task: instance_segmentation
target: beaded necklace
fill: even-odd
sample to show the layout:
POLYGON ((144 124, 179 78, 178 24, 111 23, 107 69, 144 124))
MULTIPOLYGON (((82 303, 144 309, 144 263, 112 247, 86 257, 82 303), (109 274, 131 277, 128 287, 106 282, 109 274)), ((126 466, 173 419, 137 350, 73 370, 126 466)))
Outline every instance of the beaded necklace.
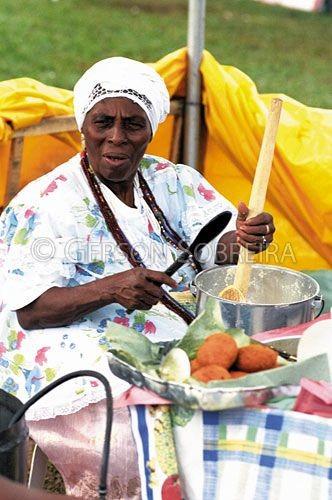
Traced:
MULTIPOLYGON (((93 170, 89 163, 86 151, 81 152, 81 167, 86 177, 95 199, 105 220, 107 226, 114 238, 116 242, 125 254, 128 260, 133 267, 145 267, 143 260, 135 248, 134 249, 120 227, 113 212, 107 202, 102 192, 93 170)), ((162 211, 157 204, 155 199, 142 174, 138 172, 140 187, 143 193, 143 197, 155 216, 160 226, 161 232, 166 241, 182 251, 189 247, 177 234, 171 227, 162 211)), ((189 325, 195 317, 176 301, 163 289, 163 295, 160 301, 169 309, 178 315, 189 325)))
POLYGON ((173 246, 180 249, 183 251, 188 249, 188 246, 171 227, 168 221, 160 207, 157 204, 153 194, 148 185, 141 172, 138 169, 138 175, 139 185, 142 192, 144 200, 145 200, 152 211, 159 224, 162 234, 166 240, 168 242, 173 246))

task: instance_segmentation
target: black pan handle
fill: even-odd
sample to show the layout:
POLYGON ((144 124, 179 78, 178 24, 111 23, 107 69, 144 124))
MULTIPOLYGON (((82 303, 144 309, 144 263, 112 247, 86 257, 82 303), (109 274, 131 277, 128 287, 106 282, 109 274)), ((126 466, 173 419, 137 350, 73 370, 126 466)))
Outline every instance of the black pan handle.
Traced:
POLYGON ((177 259, 164 271, 168 276, 172 276, 177 270, 185 264, 191 254, 190 250, 185 250, 185 251, 181 253, 177 259))
MULTIPOLYGON (((189 250, 185 250, 185 251, 181 253, 179 257, 164 271, 168 276, 172 276, 187 260, 190 255, 191 254, 189 250)), ((127 309, 125 313, 130 314, 136 309, 127 309)), ((158 283, 154 283, 158 285, 160 284, 158 283)))
POLYGON ((315 314, 314 319, 318 318, 321 314, 323 310, 325 305, 325 301, 323 297, 320 295, 318 295, 314 297, 313 307, 315 312, 315 314), (315 305, 316 301, 318 304, 318 306, 315 305))

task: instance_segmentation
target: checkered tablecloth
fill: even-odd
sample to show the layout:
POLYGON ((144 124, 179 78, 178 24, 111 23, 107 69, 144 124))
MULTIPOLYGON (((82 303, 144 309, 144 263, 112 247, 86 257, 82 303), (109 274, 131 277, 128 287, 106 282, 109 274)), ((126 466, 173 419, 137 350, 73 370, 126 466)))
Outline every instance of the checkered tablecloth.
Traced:
POLYGON ((137 415, 133 419, 133 429, 140 456, 140 467, 144 469, 146 482, 142 497, 151 500, 165 498, 162 494, 162 485, 169 474, 176 474, 176 462, 181 481, 183 498, 190 500, 287 500, 291 499, 312 500, 332 500, 332 420, 320 417, 289 411, 283 411, 272 409, 252 409, 244 408, 214 412, 197 411, 195 412, 164 408, 164 417, 172 424, 160 428, 160 419, 157 426, 163 435, 163 450, 156 439, 155 421, 156 415, 150 412, 148 406, 131 407, 132 415, 137 415), (158 475, 158 458, 168 451, 168 469, 164 475, 158 475))
MULTIPOLYGON (((143 479, 142 498, 152 500, 178 500, 182 498, 192 500, 332 500, 332 418, 331 401, 332 393, 331 384, 308 381, 314 388, 303 385, 295 406, 299 411, 292 411, 280 408, 293 408, 298 391, 293 394, 293 387, 275 389, 274 399, 268 402, 269 408, 241 408, 212 412, 186 410, 180 407, 160 404, 152 407, 144 400, 146 405, 137 405, 138 397, 132 397, 129 403, 132 419, 132 428, 138 449, 140 472, 143 479), (175 489, 166 491, 170 477, 175 478, 179 474, 182 493, 175 489), (310 403, 308 395, 317 398, 310 403), (280 406, 274 409, 271 405, 280 406)), ((302 334, 308 324, 257 335, 260 339, 302 334)))
POLYGON ((218 499, 229 500, 242 499, 268 500, 272 499, 285 500, 291 498, 305 500, 332 499, 332 422, 324 419, 293 412, 282 412, 274 410, 260 410, 241 409, 221 412, 203 412, 204 444, 203 450, 204 466, 204 499, 218 499))

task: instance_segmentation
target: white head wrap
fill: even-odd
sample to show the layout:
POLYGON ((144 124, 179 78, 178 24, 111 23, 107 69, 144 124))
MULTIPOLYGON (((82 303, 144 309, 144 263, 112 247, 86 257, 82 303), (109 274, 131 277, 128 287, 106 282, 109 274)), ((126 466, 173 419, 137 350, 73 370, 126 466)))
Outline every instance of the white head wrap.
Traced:
POLYGON ((81 131, 86 114, 96 103, 108 97, 125 97, 130 99, 139 105, 145 112, 150 122, 153 134, 154 134, 160 122, 164 121, 169 111, 170 104, 168 91, 163 80, 155 70, 143 63, 123 57, 112 57, 98 62, 88 69, 78 81, 74 88, 74 110, 78 129, 81 131))

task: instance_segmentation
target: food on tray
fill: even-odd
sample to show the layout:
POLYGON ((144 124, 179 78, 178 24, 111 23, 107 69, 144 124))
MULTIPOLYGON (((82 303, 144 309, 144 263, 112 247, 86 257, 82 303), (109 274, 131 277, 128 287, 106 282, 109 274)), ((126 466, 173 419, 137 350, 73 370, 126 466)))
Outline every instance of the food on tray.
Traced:
POLYGON ((208 337, 198 349, 196 358, 200 366, 215 365, 221 366, 227 369, 235 362, 238 352, 238 348, 235 340, 229 335, 225 333, 217 333, 208 337))
POLYGON ((228 370, 219 365, 211 364, 212 365, 203 366, 197 370, 192 374, 192 377, 205 383, 214 380, 226 380, 232 378, 228 370))
POLYGON ((219 332, 211 335, 207 337, 197 351, 197 355, 190 363, 192 377, 202 382, 208 382, 214 380, 223 380, 232 379, 243 377, 251 373, 277 367, 277 353, 266 346, 260 345, 252 344, 238 348, 237 344, 232 336, 223 332, 219 332))
POLYGON ((193 373, 201 367, 201 366, 196 358, 191 361, 190 362, 191 369, 191 373, 193 373))
MULTIPOLYGON (((197 352, 205 342, 214 346, 216 332, 226 333, 234 339, 238 349, 256 343, 241 328, 226 328, 222 323, 218 304, 207 300, 205 309, 188 327, 186 334, 180 340, 153 342, 136 330, 110 321, 106 333, 111 346, 109 357, 110 368, 114 374, 130 383, 149 390, 176 403, 179 421, 187 423, 188 409, 221 410, 236 407, 251 405, 255 402, 263 403, 271 394, 271 388, 287 384, 298 385, 303 377, 330 382, 327 357, 324 355, 298 363, 290 363, 278 357, 278 363, 283 366, 248 374, 236 367, 236 362, 228 369, 230 378, 209 380, 203 382, 202 377, 216 376, 214 366, 198 367, 197 352), (191 364, 192 375, 180 383, 163 380, 160 370, 160 365, 167 365, 165 358, 174 348, 183 349, 191 362, 185 356, 188 372, 191 364), (194 378, 192 374, 202 370, 199 378, 194 378)), ((182 355, 176 354, 175 358, 179 360, 182 355)), ((218 377, 220 377, 220 369, 218 365, 218 377)), ((226 376, 223 369, 222 377, 226 376)), ((174 353, 169 357, 174 359, 174 353)), ((180 363, 175 362, 175 368, 180 363)))
POLYGON ((159 369, 160 376, 164 379, 169 381, 182 382, 190 377, 191 369, 190 362, 188 356, 185 351, 179 348, 172 348, 169 352, 163 359, 161 362, 159 369))
POLYGON ((232 379, 240 378, 245 376, 249 374, 248 373, 244 371, 238 370, 232 370, 229 372, 232 379))
POLYGON ((236 369, 250 373, 269 369, 276 367, 278 354, 267 346, 253 344, 240 348, 238 354, 236 362, 236 369))

